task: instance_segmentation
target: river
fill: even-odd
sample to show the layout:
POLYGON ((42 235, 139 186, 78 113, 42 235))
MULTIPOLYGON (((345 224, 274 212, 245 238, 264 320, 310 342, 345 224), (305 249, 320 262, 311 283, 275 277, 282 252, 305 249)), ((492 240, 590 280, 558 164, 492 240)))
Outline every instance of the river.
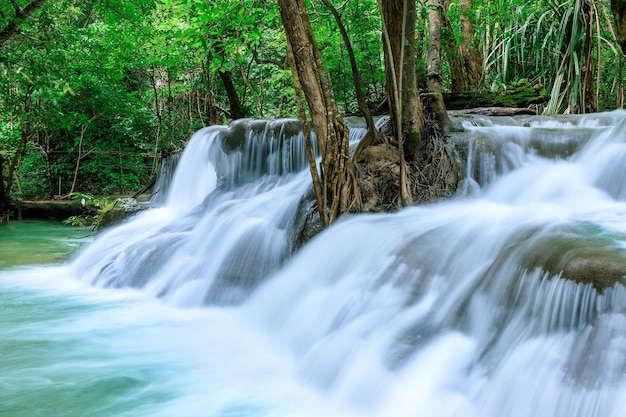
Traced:
POLYGON ((619 111, 595 115, 563 117, 475 118, 465 122, 470 144, 466 162, 467 179, 453 200, 403 210, 394 214, 347 216, 294 253, 297 208, 310 186, 301 137, 290 121, 240 122, 234 126, 205 128, 193 136, 159 199, 160 205, 117 227, 102 232, 70 260, 56 265, 7 268, 0 273, 0 416, 251 417, 255 416, 470 417, 622 417, 626 408, 626 291, 619 273, 626 260, 626 112, 619 111), (598 284, 594 273, 608 268, 621 284, 598 284), (570 279, 582 266, 591 266, 581 284, 570 279))

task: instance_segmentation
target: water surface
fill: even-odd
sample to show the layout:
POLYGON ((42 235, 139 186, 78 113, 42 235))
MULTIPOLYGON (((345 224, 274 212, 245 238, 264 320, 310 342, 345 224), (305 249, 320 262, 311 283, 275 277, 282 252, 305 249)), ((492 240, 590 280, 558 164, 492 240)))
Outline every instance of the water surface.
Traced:
POLYGON ((163 206, 138 214, 132 221, 103 231, 67 265, 0 270, 0 417, 44 416, 152 417, 623 417, 626 409, 626 288, 618 283, 601 289, 564 278, 564 266, 597 265, 598 257, 620 268, 626 261, 626 112, 568 118, 566 123, 546 118, 489 119, 468 127, 469 137, 466 185, 452 201, 409 208, 393 214, 345 216, 294 254, 293 232, 302 198, 311 187, 300 138, 291 121, 262 122, 238 121, 234 127, 205 128, 194 136, 171 180, 174 191, 163 200, 163 206))
POLYGON ((81 247, 92 240, 92 233, 89 229, 65 225, 61 222, 33 220, 22 220, 0 225, 0 269, 23 265, 46 264, 58 263, 67 259, 81 247))

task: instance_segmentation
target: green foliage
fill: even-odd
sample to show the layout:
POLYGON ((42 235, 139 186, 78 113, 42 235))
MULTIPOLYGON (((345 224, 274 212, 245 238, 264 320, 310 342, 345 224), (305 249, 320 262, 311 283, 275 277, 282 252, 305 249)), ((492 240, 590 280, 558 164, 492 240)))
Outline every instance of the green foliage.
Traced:
MULTIPOLYGON (((333 2, 339 13, 350 37, 367 101, 374 105, 383 101, 385 96, 385 80, 381 34, 381 22, 376 0, 362 0, 350 2, 333 2)), ((355 96, 349 59, 345 49, 344 43, 333 16, 320 4, 317 9, 312 5, 310 9, 315 17, 313 28, 316 37, 320 45, 323 60, 332 83, 336 101, 342 111, 349 113, 357 111, 358 107, 355 96)))
POLYGON ((47 195, 47 182, 40 179, 46 178, 44 157, 41 153, 34 150, 25 154, 20 164, 18 172, 19 183, 15 181, 12 195, 17 198, 29 199, 30 200, 44 199, 47 195))
MULTIPOLYGON (((246 118, 273 118, 295 116, 294 89, 286 59, 286 42, 275 2, 256 0, 106 0, 60 0, 44 2, 39 9, 20 23, 20 30, 0 46, 0 154, 13 170, 10 192, 16 197, 37 199, 67 194, 71 190, 94 194, 124 193, 137 190, 153 175, 162 154, 180 151, 192 133, 202 126, 227 122, 231 113, 229 98, 220 74, 230 72, 235 90, 246 118)), ((584 111, 586 92, 583 68, 593 71, 592 96, 607 109, 622 104, 623 80, 623 58, 616 47, 608 3, 595 0, 556 1, 476 0, 468 11, 459 0, 451 0, 447 11, 451 34, 458 44, 462 43, 460 16, 468 16, 476 26, 475 35, 483 49, 486 87, 511 106, 528 100, 521 90, 546 95, 535 87, 544 85, 552 97, 545 112, 584 111), (590 44, 590 54, 584 54, 584 45, 590 44)), ((335 1, 336 6, 350 37, 367 99, 372 105, 382 102, 386 93, 380 18, 376 0, 335 1)), ((307 7, 339 108, 347 114, 357 110, 348 57, 334 18, 319 2, 307 1, 307 7)), ((418 2, 418 76, 424 78, 428 32, 425 1, 418 2)), ((15 22, 13 2, 0 2, 0 30, 15 22)), ((450 65, 443 62, 444 85, 450 85, 450 65)), ((16 0, 22 8, 27 0, 16 0)))
POLYGON ((72 216, 62 222, 70 226, 83 227, 88 227, 95 228, 104 214, 105 213, 109 212, 115 204, 115 200, 108 198, 97 198, 92 195, 93 194, 87 193, 76 192, 71 194, 72 201, 80 202, 84 207, 89 207, 93 210, 97 210, 95 214, 84 214, 72 216))
POLYGON ((607 3, 594 0, 579 0, 564 2, 556 2, 549 0, 530 2, 500 0, 493 3, 483 3, 481 12, 488 20, 484 37, 485 66, 488 76, 488 83, 492 90, 498 90, 522 78, 530 79, 534 83, 550 86, 551 98, 544 111, 548 113, 571 112, 583 112, 585 107, 584 77, 586 64, 592 73, 595 102, 600 97, 602 86, 621 83, 617 69, 621 55, 616 47, 607 3), (586 54, 584 48, 588 42, 591 54, 586 54))
MULTIPOLYGON (((61 183, 61 194, 67 192, 74 182, 74 172, 81 154, 75 186, 94 192, 114 192, 139 188, 150 174, 145 168, 154 164, 141 158, 122 157, 122 155, 143 155, 150 148, 155 129, 154 117, 139 95, 129 87, 129 73, 141 66, 141 54, 136 54, 135 42, 143 37, 140 19, 132 20, 132 14, 118 17, 119 9, 125 2, 109 2, 107 10, 101 2, 47 1, 28 26, 24 26, 19 38, 4 45, 0 63, 0 116, 0 145, 8 160, 17 160, 12 191, 16 197, 43 198, 58 192, 57 183, 61 183), (26 153, 19 155, 23 137, 27 139, 26 153)), ((147 1, 136 1, 134 6, 154 4, 147 1)))
POLYGON ((74 227, 79 227, 84 228, 89 227, 93 227, 94 222, 92 216, 82 215, 74 215, 76 216, 71 216, 67 219, 62 221, 62 223, 74 227))

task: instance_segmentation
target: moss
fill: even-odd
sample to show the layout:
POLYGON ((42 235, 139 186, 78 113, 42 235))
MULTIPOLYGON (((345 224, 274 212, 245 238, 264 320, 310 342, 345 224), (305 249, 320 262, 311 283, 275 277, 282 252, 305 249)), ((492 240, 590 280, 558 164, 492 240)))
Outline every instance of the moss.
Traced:
POLYGON ((135 199, 129 198, 119 198, 111 202, 104 205, 96 216, 94 224, 96 231, 106 227, 117 224, 125 220, 129 217, 145 209, 146 207, 139 204, 135 199))
POLYGON ((457 110, 478 107, 527 107, 534 105, 545 103, 550 99, 549 95, 547 91, 542 85, 530 83, 528 79, 521 79, 517 83, 509 85, 503 90, 497 92, 491 91, 456 93, 447 93, 443 95, 447 110, 457 110))
POLYGON ((421 141, 421 136, 419 133, 415 132, 414 133, 410 133, 405 135, 405 139, 407 147, 410 149, 418 149, 419 146, 421 141))

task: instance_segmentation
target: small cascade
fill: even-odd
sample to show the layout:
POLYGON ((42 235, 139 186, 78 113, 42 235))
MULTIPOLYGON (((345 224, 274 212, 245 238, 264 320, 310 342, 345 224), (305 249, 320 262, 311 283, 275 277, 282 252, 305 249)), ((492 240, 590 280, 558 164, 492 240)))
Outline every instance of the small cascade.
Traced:
MULTIPOLYGON (((272 177, 275 181, 282 177, 308 169, 304 139, 298 119, 286 119, 271 121, 242 119, 233 122, 222 136, 221 149, 216 156, 220 179, 221 186, 231 189, 256 181, 261 177, 272 177)), ((314 143, 314 151, 318 155, 318 147, 314 143)))
POLYGON ((504 175, 525 165, 541 159, 563 160, 569 158, 585 146, 595 134, 608 126, 617 124, 623 115, 621 111, 596 115, 540 117, 530 116, 515 118, 490 118, 482 116, 461 122, 470 135, 468 142, 468 154, 466 170, 466 181, 462 188, 462 194, 470 195, 504 175))
MULTIPOLYGON (((550 225, 563 220, 559 213, 539 210, 530 219, 526 210, 513 210, 485 201, 468 204, 444 204, 433 209, 415 208, 375 220, 360 216, 341 223, 307 246, 278 276, 257 292, 246 306, 248 314, 298 358, 298 375, 312 385, 330 393, 333 401, 377 411, 370 415, 523 416, 547 415, 584 417, 614 415, 624 394, 626 369, 626 289, 621 285, 613 285, 599 293, 593 286, 563 279, 536 262, 543 248, 537 247, 550 225), (536 375, 541 374, 548 386, 537 387, 536 375), (405 406, 396 409, 400 398, 405 406), (519 409, 506 406, 517 402, 519 409)), ((625 251, 603 241, 596 250, 620 250, 621 259, 626 259, 625 251)), ((565 230, 549 233, 560 237, 574 231, 565 230)))
POLYGON ((293 250, 293 231, 294 217, 299 204, 309 187, 309 178, 303 140, 297 120, 269 121, 240 120, 228 127, 212 127, 201 130, 193 136, 181 157, 175 174, 171 180, 159 179, 164 191, 169 183, 169 191, 162 208, 151 210, 123 228, 110 230, 95 242, 74 264, 83 277, 97 285, 119 287, 126 286, 137 287, 175 303, 187 305, 239 303, 270 273, 276 269, 293 250))

